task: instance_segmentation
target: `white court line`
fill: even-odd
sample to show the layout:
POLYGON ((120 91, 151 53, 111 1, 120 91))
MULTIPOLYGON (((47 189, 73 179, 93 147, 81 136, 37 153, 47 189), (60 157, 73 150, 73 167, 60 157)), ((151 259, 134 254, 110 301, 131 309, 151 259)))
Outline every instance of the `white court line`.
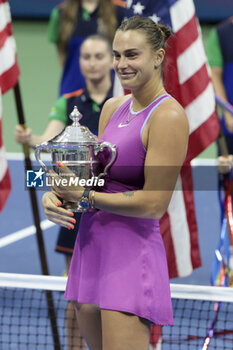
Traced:
POLYGON ((217 163, 217 158, 193 158, 195 159, 191 160, 191 166, 195 167, 196 166, 217 166, 218 162, 217 163))
MULTIPOLYGON (((0 239, 0 248, 4 247, 8 245, 32 235, 36 233, 36 227, 33 225, 30 226, 26 228, 15 232, 4 237, 0 239)), ((54 226, 56 225, 48 220, 44 220, 40 223, 42 231, 43 230, 44 230, 54 226)))

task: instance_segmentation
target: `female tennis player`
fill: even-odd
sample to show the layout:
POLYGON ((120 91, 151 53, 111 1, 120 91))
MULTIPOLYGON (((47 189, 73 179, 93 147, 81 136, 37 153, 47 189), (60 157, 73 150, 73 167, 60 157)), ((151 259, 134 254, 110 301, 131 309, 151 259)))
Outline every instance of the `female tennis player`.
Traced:
POLYGON ((68 300, 73 300, 76 306, 77 316, 81 331, 91 350, 147 350, 149 345, 150 324, 169 325, 173 324, 173 317, 165 250, 159 228, 159 220, 164 214, 169 204, 181 166, 186 154, 189 130, 187 118, 183 109, 176 100, 165 91, 163 83, 163 63, 165 55, 165 43, 171 33, 167 26, 156 24, 149 18, 132 17, 122 23, 116 33, 113 44, 114 68, 124 88, 132 91, 130 95, 108 100, 102 109, 99 128, 99 138, 103 141, 108 141, 116 145, 117 157, 110 169, 103 188, 97 191, 79 187, 67 188, 54 186, 53 191, 44 194, 42 202, 47 218, 59 225, 69 227, 72 221, 72 213, 60 206, 59 196, 66 200, 76 202, 82 200, 87 201, 90 207, 96 207, 97 211, 83 214, 71 264, 65 296, 68 300))

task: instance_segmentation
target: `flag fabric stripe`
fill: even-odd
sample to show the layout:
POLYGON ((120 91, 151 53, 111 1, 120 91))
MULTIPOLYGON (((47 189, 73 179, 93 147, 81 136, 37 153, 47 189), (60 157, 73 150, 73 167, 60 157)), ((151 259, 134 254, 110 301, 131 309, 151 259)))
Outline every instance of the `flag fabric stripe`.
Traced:
POLYGON ((206 57, 203 46, 202 39, 199 37, 194 43, 178 57, 177 61, 179 76, 179 83, 182 84, 186 81, 202 67, 206 62, 206 57), (187 64, 187 62, 194 62, 191 64, 187 64))
POLYGON ((11 36, 9 37, 8 37, 4 44, 4 45, 0 50, 0 60, 1 64, 0 69, 0 76, 14 65, 15 61, 15 51, 14 46, 15 48, 15 42, 13 37, 11 36))
POLYGON ((190 132, 192 135, 192 132, 199 128, 215 111, 215 102, 214 98, 210 98, 213 96, 214 92, 213 88, 212 83, 209 83, 206 89, 191 103, 185 108, 189 120, 190 132), (208 101, 208 104, 205 102, 208 101))
POLYGON ((0 29, 0 86, 3 94, 6 92, 16 84, 19 74, 19 70, 17 62, 16 53, 16 47, 15 40, 12 34, 12 26, 11 21, 10 10, 9 5, 7 1, 0 1, 0 24, 1 22, 0 29))
POLYGON ((0 172, 0 182, 2 181, 6 173, 7 169, 7 162, 5 156, 5 152, 4 147, 1 147, 0 150, 0 165, 1 163, 0 172))
POLYGON ((18 80, 18 77, 20 73, 19 70, 19 68, 16 57, 15 55, 15 60, 13 65, 5 72, 0 76, 0 80, 2 80, 2 93, 4 93, 6 92, 13 87, 14 87, 18 80))
MULTIPOLYGON (((186 159, 186 163, 195 157, 217 138, 219 129, 219 125, 217 116, 215 112, 215 101, 213 89, 210 80, 207 61, 195 13, 195 8, 192 0, 179 0, 174 3, 174 1, 168 1, 171 6, 170 11, 172 28, 174 32, 171 47, 168 51, 169 58, 168 63, 165 68, 165 77, 171 75, 171 81, 169 82, 175 97, 185 109, 189 121, 190 129, 190 134, 188 151, 186 159), (170 64, 173 64, 172 69, 170 64)), ((180 193, 174 197, 168 209, 170 224, 171 222, 171 236, 175 249, 176 256, 174 262, 177 266, 178 276, 184 276, 192 272, 193 269, 201 266, 201 262, 198 241, 198 230, 196 221, 194 200, 192 191, 183 191, 183 199, 180 193), (179 225, 182 221, 184 225, 179 225), (176 208, 180 208, 179 212, 176 208)), ((188 180, 185 175, 181 173, 181 180, 184 187, 188 180)), ((190 178, 192 182, 192 174, 190 173, 190 178)), ((191 183, 188 189, 192 189, 191 183)), ((170 259, 168 251, 168 261, 170 259)))
POLYGON ((1 3, 0 1, 0 19, 1 17, 0 26, 0 32, 2 32, 8 24, 11 24, 10 10, 9 5, 8 3, 1 3))
MULTIPOLYGON (((1 32, 0 30, 0 49, 2 48, 5 42, 9 36, 9 34, 12 35, 12 27, 10 23, 9 22, 1 32)), ((0 7, 1 9, 1 5, 0 7)))
MULTIPOLYGON (((1 180, 0 185, 0 210, 1 212, 4 207, 8 197, 11 190, 11 185, 9 169, 7 167, 7 169, 4 176, 1 180)), ((1 159, 0 157, 0 161, 1 163, 1 159)))
POLYGON ((176 262, 176 258, 174 246, 173 241, 171 238, 172 237, 171 230, 171 225, 170 218, 168 212, 166 212, 160 221, 160 229, 164 244, 167 255, 169 254, 169 259, 167 259, 168 263, 169 276, 170 278, 177 277, 178 275, 177 265, 173 263, 176 262))
POLYGON ((200 70, 199 70, 187 81, 184 84, 180 85, 180 88, 183 100, 183 107, 185 108, 197 98, 206 89, 210 82, 210 76, 209 76, 205 65, 203 65, 200 70))
POLYGON ((4 206, 11 189, 10 176, 5 154, 3 143, 2 134, 2 103, 1 94, 3 94, 13 87, 17 82, 19 75, 19 69, 17 61, 16 52, 16 47, 14 38, 12 34, 12 26, 11 21, 10 8, 7 0, 0 0, 0 212, 4 206))
MULTIPOLYGON (((182 84, 180 84, 180 72, 184 67, 180 64, 180 70, 178 70, 177 60, 180 52, 184 53, 185 39, 190 45, 189 37, 190 39, 190 32, 183 32, 183 27, 168 41, 166 62, 164 68, 165 72, 165 85, 167 89, 181 104, 184 107, 190 123, 190 133, 189 146, 186 161, 190 161, 194 157, 195 157, 213 142, 217 138, 219 131, 219 123, 217 115, 215 112, 215 100, 211 80, 209 74, 209 67, 206 61, 191 77, 182 84), (170 78, 166 80, 166 76, 170 78), (180 45, 183 48, 179 49, 180 45)), ((198 53, 192 57, 190 54, 189 61, 184 61, 183 65, 188 67, 193 65, 193 60, 199 60, 199 55, 198 53)), ((193 24, 196 22, 196 28, 195 30, 200 36, 197 18, 194 23, 193 16, 191 20, 193 24)), ((189 26, 186 22, 186 30, 189 26)), ((185 7, 183 11, 185 14, 185 7)))
POLYGON ((193 14, 193 16, 190 21, 185 24, 175 35, 176 36, 176 40, 179 44, 179 46, 177 48, 177 55, 179 55, 183 53, 193 42, 197 40, 199 36, 199 32, 197 27, 197 23, 195 14, 193 14), (187 36, 187 32, 189 33, 188 38, 187 36))
POLYGON ((2 117, 1 119, 2 111, 2 105, 1 92, 1 88, 0 90, 0 211, 2 210, 4 206, 10 192, 11 188, 10 176, 8 167, 5 155, 5 151, 3 146, 2 131, 2 117))
POLYGON ((195 12, 194 0, 128 0, 128 8, 134 10, 132 15, 139 15, 148 16, 158 22, 171 26, 174 34, 168 41, 166 49, 166 59, 164 65, 165 86, 167 91, 184 107, 190 124, 190 135, 187 156, 185 162, 186 166, 182 168, 178 183, 182 185, 183 191, 175 191, 168 209, 160 222, 160 228, 166 250, 170 278, 181 277, 191 273, 193 269, 201 266, 201 262, 198 241, 198 231, 195 212, 194 197, 192 189, 192 176, 191 167, 188 167, 190 160, 195 157, 217 138, 219 130, 219 124, 217 115, 215 111, 215 100, 210 80, 209 69, 201 38, 200 30, 195 12))
MULTIPOLYGON (((2 130, 2 121, 1 114, 0 115, 0 151, 3 145, 2 130)), ((0 112, 1 113, 1 109, 0 112)))
POLYGON ((196 157, 199 154, 213 142, 213 138, 211 134, 210 135, 210 130, 214 130, 212 131, 216 133, 216 138, 218 134, 218 124, 216 127, 216 112, 214 111, 210 117, 203 123, 202 123, 201 127, 197 129, 193 132, 192 133, 189 138, 189 152, 186 158, 186 161, 189 161, 196 157), (197 147, 193 148, 193 146, 195 143, 197 147))
POLYGON ((192 189, 193 187, 192 168, 190 163, 185 165, 181 170, 181 175, 184 201, 187 220, 189 231, 193 233, 189 235, 190 237, 190 250, 189 252, 191 256, 192 267, 197 268, 201 266, 201 261, 199 249, 198 231, 195 214, 194 216, 195 210, 194 193, 192 189))
POLYGON ((184 108, 188 117, 190 125, 189 145, 186 160, 189 161, 195 157, 213 142, 217 138, 219 131, 219 123, 218 118, 215 112, 215 100, 212 86, 206 65, 203 65, 200 70, 182 85, 179 84, 178 75, 179 73, 176 64, 176 52, 177 42, 176 37, 172 37, 167 48, 167 56, 164 69, 165 70, 165 87, 180 103, 184 108), (198 107, 198 111, 194 109, 198 107), (198 79, 198 85, 196 83, 198 79))
MULTIPOLYGON (((215 109, 215 100, 212 85, 210 82, 204 91, 198 91, 198 87, 201 83, 204 85, 209 74, 207 61, 199 29, 198 22, 195 15, 195 8, 192 0, 179 0, 175 2, 171 0, 167 2, 171 5, 170 10, 172 28, 175 34, 175 41, 173 44, 176 50, 175 49, 173 64, 176 60, 177 66, 173 69, 177 70, 176 74, 173 74, 173 78, 178 79, 177 87, 179 88, 178 100, 184 107, 188 117, 190 126, 190 135, 196 130, 200 131, 204 123, 212 117, 215 109), (199 34, 198 38, 192 43, 190 43, 190 31, 186 30, 194 27, 194 19, 195 17, 196 27, 195 32, 199 34), (186 95, 188 90, 195 94, 196 98, 187 105, 186 95), (194 85, 192 80, 195 74, 199 75, 202 78, 199 85, 194 85), (201 70, 205 75, 198 74, 201 70), (182 84, 186 88, 182 89, 182 84), (185 45, 187 45, 185 51, 184 49, 185 45), (186 102, 184 106, 183 100, 186 102)), ((219 129, 219 124, 217 116, 213 117, 211 123, 212 124, 215 119, 215 128, 209 131, 208 133, 211 137, 207 137, 209 142, 213 141, 217 138, 219 129)), ((189 149, 196 149, 196 152, 192 150, 192 154, 197 155, 197 145, 189 142, 189 149)), ((173 55, 171 51, 169 55, 173 55)), ((203 136, 200 133, 200 138, 203 136)))
POLYGON ((170 7, 170 12, 172 28, 174 32, 177 32, 184 26, 189 22, 195 13, 195 8, 193 2, 193 0, 182 0, 178 1, 173 1, 174 4, 170 7))
POLYGON ((7 168, 7 162, 5 158, 3 143, 2 130, 2 101, 1 88, 0 91, 0 166, 0 183, 3 178, 7 168))
MULTIPOLYGON (((168 211, 171 227, 171 235, 175 251, 176 263, 176 267, 179 275, 185 276, 191 273, 193 269, 190 255, 191 247, 190 239, 188 222, 187 220, 185 204, 183 196, 183 192, 180 190, 175 190, 172 197, 171 201, 169 205, 168 211)), ((180 175, 177 182, 179 188, 182 188, 182 181, 180 175)))
MULTIPOLYGON (((128 2, 130 8, 134 11, 133 15, 138 15, 149 16, 160 22, 171 26, 174 34, 169 40, 166 49, 166 60, 164 66, 165 86, 168 92, 184 107, 189 121, 190 129, 189 145, 185 164, 187 165, 192 158, 197 156, 201 152, 212 142, 217 138, 219 130, 219 123, 215 109, 215 100, 206 57, 197 18, 195 12, 195 8, 193 0, 132 0, 128 2)), ((170 277, 183 276, 192 272, 192 269, 201 265, 198 243, 198 232, 195 214, 194 200, 192 190, 192 174, 190 173, 189 191, 177 191, 173 197, 166 214, 161 221, 161 233, 163 237, 167 253, 169 271, 170 277), (172 243, 168 244, 170 238, 172 243), (172 254, 170 254, 170 249, 172 249, 172 254)), ((184 188, 188 180, 187 175, 181 172, 179 180, 184 188)))

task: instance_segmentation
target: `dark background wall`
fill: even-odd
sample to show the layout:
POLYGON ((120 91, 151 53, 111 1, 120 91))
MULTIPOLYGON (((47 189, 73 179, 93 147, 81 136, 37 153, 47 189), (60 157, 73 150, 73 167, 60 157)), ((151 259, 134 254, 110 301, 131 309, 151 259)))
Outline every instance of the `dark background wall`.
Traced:
POLYGON ((198 17, 199 17, 200 21, 207 22, 217 22, 228 17, 233 16, 233 0, 194 0, 198 17))
MULTIPOLYGON (((9 0, 10 5, 13 18, 48 18, 50 12, 53 7, 58 4, 62 2, 62 0, 9 0)), ((199 19, 204 22, 217 22, 225 18, 233 15, 233 0, 194 0, 194 1, 199 19)))
POLYGON ((48 18, 49 15, 53 7, 62 2, 62 0, 8 0, 11 8, 11 13, 13 18, 48 18))

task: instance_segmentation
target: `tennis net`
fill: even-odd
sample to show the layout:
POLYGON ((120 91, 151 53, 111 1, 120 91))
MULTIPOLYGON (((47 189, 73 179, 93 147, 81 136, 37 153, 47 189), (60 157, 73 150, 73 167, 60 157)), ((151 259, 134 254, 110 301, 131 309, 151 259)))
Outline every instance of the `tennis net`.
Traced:
MULTIPOLYGON (((27 275, 0 273, 0 350, 22 350, 31 349, 56 350, 87 349, 77 330, 74 310, 71 304, 67 302, 63 295, 67 279, 63 277, 51 276, 27 275)), ((163 326, 162 330, 158 327, 152 327, 151 342, 151 349, 174 350, 180 350, 195 349, 199 350, 212 349, 233 349, 233 294, 231 288, 171 284, 171 288, 175 326, 163 326), (159 340, 157 346, 155 345, 157 337, 159 340)))

